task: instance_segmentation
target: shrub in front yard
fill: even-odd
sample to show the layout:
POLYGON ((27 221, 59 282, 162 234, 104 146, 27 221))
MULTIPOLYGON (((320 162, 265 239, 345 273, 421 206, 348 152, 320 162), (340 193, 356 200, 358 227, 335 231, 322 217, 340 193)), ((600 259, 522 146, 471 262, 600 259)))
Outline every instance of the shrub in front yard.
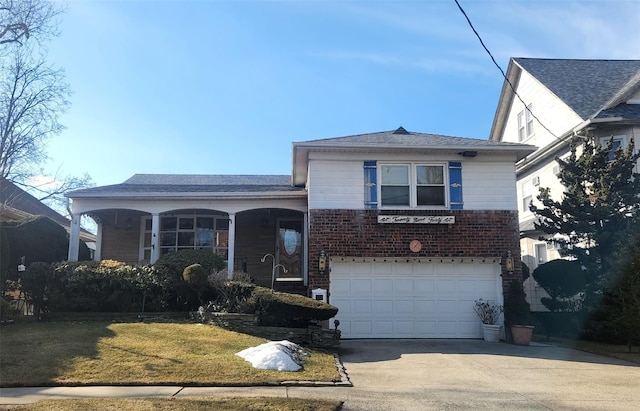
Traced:
POLYGON ((47 289, 49 310, 57 312, 66 311, 76 311, 133 312, 140 311, 145 292, 152 292, 159 287, 156 282, 155 268, 148 266, 132 266, 119 262, 106 260, 99 262, 62 262, 54 264, 52 268, 52 276, 47 289))
MULTIPOLYGON (((59 224, 44 215, 19 221, 8 221, 0 222, 0 292, 15 289, 19 281, 17 267, 22 261, 22 256, 26 266, 36 261, 50 263, 60 261, 67 258, 69 240, 67 231, 59 224)), ((84 243, 80 240, 79 259, 87 261, 90 257, 90 251, 84 243)))
POLYGON ((266 288, 256 286, 253 292, 252 297, 254 301, 259 324, 267 326, 298 327, 305 327, 314 322, 327 320, 335 316, 338 311, 337 307, 301 295, 276 292, 266 288))
POLYGON ((179 278, 181 277, 185 268, 194 264, 199 264, 205 269, 207 273, 219 272, 225 268, 225 263, 222 257, 207 250, 179 250, 179 251, 166 254, 161 257, 153 266, 160 271, 165 271, 179 278))
POLYGON ((212 303, 210 308, 214 311, 221 312, 246 313, 252 313, 256 310, 251 297, 255 286, 251 283, 251 279, 246 273, 234 272, 231 279, 229 279, 227 271, 222 271, 209 275, 209 283, 215 291, 216 297, 212 303))
POLYGON ((162 298, 167 308, 171 310, 193 310, 198 308, 203 303, 200 301, 208 301, 214 298, 213 289, 207 286, 200 296, 190 285, 185 282, 183 275, 185 268, 194 264, 198 264, 203 267, 207 274, 209 274, 220 271, 225 268, 225 263, 222 257, 207 250, 179 250, 179 251, 166 254, 161 257, 157 262, 153 264, 157 271, 163 287, 163 293, 162 298))

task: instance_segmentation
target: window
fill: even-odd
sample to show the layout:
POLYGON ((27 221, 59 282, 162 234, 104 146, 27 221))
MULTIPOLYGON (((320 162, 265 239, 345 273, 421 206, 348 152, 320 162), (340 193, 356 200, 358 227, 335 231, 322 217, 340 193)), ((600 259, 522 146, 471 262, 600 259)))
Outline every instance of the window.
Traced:
POLYGON ((522 141, 529 137, 533 135, 533 116, 531 110, 533 105, 529 104, 523 111, 519 112, 517 116, 518 130, 518 135, 519 141, 522 141))
POLYGON ((382 207, 391 207, 395 206, 406 207, 444 207, 447 203, 446 192, 445 169, 443 165, 431 164, 388 164, 380 166, 380 198, 382 207))
POLYGON ((600 139, 600 143, 603 148, 607 146, 610 140, 612 140, 612 147, 608 155, 608 161, 611 162, 615 159, 615 152, 619 149, 624 150, 626 147, 626 135, 617 135, 619 136, 601 137, 600 139))
POLYGON ((537 263, 538 265, 546 263, 548 260, 547 249, 547 245, 545 244, 536 244, 535 249, 537 263))
POLYGON ((522 198, 521 209, 524 214, 531 213, 529 207, 534 198, 534 188, 533 179, 523 182, 522 187, 522 198))
MULTIPOLYGON (((160 232, 159 236, 160 256, 182 249, 207 249, 226 258, 228 249, 228 238, 229 222, 227 216, 209 215, 180 215, 176 216, 160 216, 160 232)), ((142 260, 150 261, 152 221, 150 216, 143 219, 142 248, 142 260)))
POLYGON ((517 114, 518 130, 518 135, 519 141, 523 141, 526 137, 525 124, 524 115, 524 111, 522 111, 517 114))

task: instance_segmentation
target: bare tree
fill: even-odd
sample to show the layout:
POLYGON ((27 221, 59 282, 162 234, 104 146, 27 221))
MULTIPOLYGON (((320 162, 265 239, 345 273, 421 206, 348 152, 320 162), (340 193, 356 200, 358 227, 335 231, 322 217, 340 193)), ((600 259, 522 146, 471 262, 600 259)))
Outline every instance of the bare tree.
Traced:
POLYGON ((59 121, 59 117, 68 107, 69 86, 65 81, 63 71, 49 66, 42 55, 36 55, 30 47, 24 46, 15 49, 10 58, 0 61, 0 176, 15 182, 22 183, 39 172, 39 167, 46 159, 46 142, 52 136, 61 132, 63 128, 59 121))
POLYGON ((0 0, 0 44, 16 43, 21 45, 30 38, 34 38, 38 41, 43 40, 54 34, 57 26, 52 20, 61 13, 60 8, 55 6, 53 2, 42 0, 0 0))
POLYGON ((33 180, 44 175, 42 165, 47 159, 46 143, 52 137, 60 133, 64 127, 59 121, 60 115, 65 112, 69 105, 70 88, 65 79, 64 71, 53 67, 46 62, 46 42, 57 35, 58 23, 56 19, 62 11, 60 4, 45 0, 0 0, 0 176, 21 186, 40 199, 60 210, 66 209, 60 204, 63 192, 89 186, 91 178, 85 173, 82 177, 62 176, 60 172, 46 178, 47 185, 33 180))

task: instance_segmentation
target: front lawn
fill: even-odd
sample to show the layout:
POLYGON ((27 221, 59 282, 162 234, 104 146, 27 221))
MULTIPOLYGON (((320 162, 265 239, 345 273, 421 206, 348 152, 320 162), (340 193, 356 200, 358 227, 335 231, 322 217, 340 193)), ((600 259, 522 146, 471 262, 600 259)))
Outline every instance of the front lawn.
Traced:
POLYGON ((627 345, 619 345, 583 340, 578 340, 576 341, 568 341, 562 344, 565 346, 579 350, 601 355, 623 360, 635 363, 640 364, 640 347, 634 346, 630 352, 627 345))
POLYGON ((25 321, 0 327, 0 386, 103 385, 202 385, 213 386, 236 385, 262 385, 275 381, 303 380, 308 381, 339 381, 340 377, 332 354, 313 349, 304 369, 298 372, 281 372, 256 369, 235 354, 243 349, 265 343, 264 339, 225 330, 215 326, 189 323, 141 323, 83 322, 29 322, 25 321))
POLYGON ((262 397, 254 398, 233 397, 229 398, 195 398, 174 398, 170 399, 148 398, 129 399, 113 398, 80 399, 64 400, 43 400, 33 404, 0 407, 1 410, 32 411, 69 411, 102 410, 155 411, 203 411, 207 410, 228 411, 336 411, 341 409, 341 402, 337 401, 310 399, 284 398, 266 398, 262 397))

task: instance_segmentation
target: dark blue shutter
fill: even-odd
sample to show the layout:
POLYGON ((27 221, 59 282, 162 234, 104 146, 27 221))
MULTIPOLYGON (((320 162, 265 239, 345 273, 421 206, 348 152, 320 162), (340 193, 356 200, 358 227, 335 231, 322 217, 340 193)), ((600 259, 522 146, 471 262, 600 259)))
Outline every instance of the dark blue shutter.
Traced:
POLYGON ((365 209, 377 209, 377 166, 376 161, 364 161, 364 179, 365 201, 364 203, 365 209))
POLYGON ((449 162, 449 174, 450 194, 450 209, 455 210, 459 210, 463 209, 462 175, 462 167, 461 162, 449 162))

